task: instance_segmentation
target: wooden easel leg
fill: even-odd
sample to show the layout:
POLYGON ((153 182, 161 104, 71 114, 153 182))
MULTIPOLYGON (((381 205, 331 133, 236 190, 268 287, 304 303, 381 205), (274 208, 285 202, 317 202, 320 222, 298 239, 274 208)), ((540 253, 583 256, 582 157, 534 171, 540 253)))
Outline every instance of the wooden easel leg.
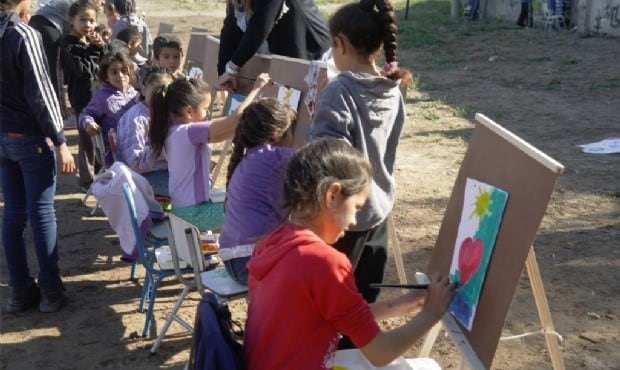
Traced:
POLYGON ((425 337, 421 348, 418 354, 418 357, 430 357, 430 353, 442 326, 441 321, 439 321, 431 328, 425 337))
POLYGON ((218 177, 224 162, 226 156, 232 145, 232 138, 228 138, 225 142, 223 147, 221 151, 216 165, 214 169, 213 170, 211 177, 212 184, 215 185, 216 181, 218 177))
POLYGON ((542 281, 538 265, 536 259, 533 247, 531 247, 526 260, 526 266, 537 309, 541 322, 544 331, 546 343, 548 348, 554 370, 564 370, 565 368, 560 352, 557 336, 555 334, 555 328, 551 316, 547 299, 545 295, 542 281))
POLYGON ((407 284, 407 278, 400 248, 392 215, 391 213, 388 217, 388 246, 391 247, 395 262, 398 276, 401 284, 407 284))

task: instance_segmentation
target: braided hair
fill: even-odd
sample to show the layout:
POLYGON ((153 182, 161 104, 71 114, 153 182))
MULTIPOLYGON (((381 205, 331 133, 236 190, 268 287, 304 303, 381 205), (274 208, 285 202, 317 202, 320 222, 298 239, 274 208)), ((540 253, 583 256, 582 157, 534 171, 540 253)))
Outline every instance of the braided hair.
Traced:
POLYGON ((412 77, 408 70, 397 67, 397 36, 398 30, 393 6, 389 0, 360 0, 360 2, 346 5, 337 10, 330 19, 329 24, 330 34, 334 37, 340 34, 346 36, 351 44, 361 56, 373 56, 383 47, 387 69, 384 67, 385 76, 393 80, 401 80, 407 84, 412 77))

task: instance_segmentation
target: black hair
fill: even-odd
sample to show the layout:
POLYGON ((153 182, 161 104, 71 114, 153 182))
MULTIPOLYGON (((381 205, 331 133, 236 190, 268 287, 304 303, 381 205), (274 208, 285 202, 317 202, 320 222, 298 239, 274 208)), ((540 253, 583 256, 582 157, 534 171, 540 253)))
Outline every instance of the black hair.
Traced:
MULTIPOLYGON (((146 87, 157 82, 163 81, 165 77, 169 77, 171 83, 174 79, 174 77, 170 71, 166 68, 154 65, 155 66, 147 65, 147 66, 139 68, 137 72, 137 85, 140 91, 140 100, 145 101, 146 97, 144 94, 146 87)), ((151 103, 150 101, 146 102, 147 105, 151 103)))
POLYGON ((182 47, 180 39, 176 35, 170 34, 161 34, 156 37, 153 41, 153 55, 154 59, 158 60, 162 48, 167 48, 178 49, 182 52, 182 47))
MULTIPOLYGON (((358 3, 348 4, 338 9, 329 20, 330 36, 335 37, 341 34, 347 37, 349 41, 359 54, 365 56, 371 56, 378 52, 383 44, 386 63, 397 62, 397 31, 396 20, 393 7, 389 0, 362 0, 358 3)), ((411 80, 410 72, 402 68, 397 68, 385 77, 395 80, 402 79, 407 83, 411 80)))
POLYGON ((193 79, 179 79, 169 84, 160 86, 153 91, 152 99, 149 103, 151 112, 151 120, 149 133, 150 143, 156 154, 160 155, 164 148, 168 130, 172 122, 172 116, 181 114, 181 109, 188 106, 194 108, 204 101, 209 90, 207 84, 201 80, 193 79))
POLYGON ((95 27, 94 31, 99 34, 103 39, 104 34, 107 34, 110 38, 112 35, 112 31, 108 25, 106 24, 100 24, 95 27))
POLYGON ((68 13, 69 19, 73 18, 79 14, 79 13, 84 11, 87 10, 93 10, 97 15, 98 11, 98 7, 90 0, 78 0, 69 7, 69 9, 68 13))
POLYGON ((345 198, 361 192, 371 184, 372 178, 372 167, 370 163, 359 150, 355 149, 343 140, 330 138, 311 141, 294 154, 289 163, 284 179, 283 191, 285 206, 289 209, 291 214, 301 218, 314 217, 320 209, 321 198, 330 185, 336 182, 342 184, 341 193, 345 198))
POLYGON ((113 62, 120 62, 127 71, 127 73, 129 76, 130 80, 133 80, 133 65, 128 56, 124 53, 117 51, 113 52, 109 52, 102 57, 100 61, 99 66, 98 76, 101 82, 107 82, 107 73, 110 66, 113 62))
POLYGON ((113 0, 113 3, 118 12, 121 16, 127 16, 135 12, 136 6, 135 0, 113 0))
POLYGON ((123 41, 113 38, 108 45, 108 52, 111 53, 121 53, 129 57, 129 50, 127 44, 123 41))
POLYGON ((226 183, 227 189, 231 179, 236 168, 248 149, 263 144, 278 144, 283 140, 289 130, 294 124, 296 117, 295 111, 289 106, 273 98, 264 98, 250 104, 243 112, 233 138, 233 151, 229 160, 226 183))
POLYGON ((139 40, 142 40, 142 36, 136 26, 128 26, 122 30, 118 33, 116 38, 124 42, 128 45, 139 40))
POLYGON ((0 12, 6 12, 11 11, 17 7, 21 0, 0 0, 0 12))

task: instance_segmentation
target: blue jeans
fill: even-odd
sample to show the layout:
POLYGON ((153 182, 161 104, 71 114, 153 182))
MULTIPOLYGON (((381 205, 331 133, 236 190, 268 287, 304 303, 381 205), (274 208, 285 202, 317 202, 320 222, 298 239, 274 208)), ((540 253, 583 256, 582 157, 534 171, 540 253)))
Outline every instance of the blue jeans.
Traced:
POLYGON ((2 229, 2 240, 9 273, 9 286, 20 287, 30 285, 33 281, 29 271, 24 234, 27 220, 32 228, 34 245, 39 265, 38 285, 43 288, 52 288, 57 286, 60 280, 57 247, 57 227, 54 206, 54 197, 56 186, 56 154, 43 137, 11 137, 3 132, 0 136, 0 178, 5 202, 2 229))
POLYGON ((152 188, 155 195, 165 196, 169 196, 169 192, 168 188, 169 182, 169 171, 160 170, 159 171, 155 171, 143 173, 142 176, 147 179, 152 188))
POLYGON ((235 258, 228 260, 224 261, 224 265, 229 275, 236 281, 242 284, 247 286, 248 282, 248 277, 249 273, 247 269, 246 265, 250 258, 250 256, 246 257, 235 258))

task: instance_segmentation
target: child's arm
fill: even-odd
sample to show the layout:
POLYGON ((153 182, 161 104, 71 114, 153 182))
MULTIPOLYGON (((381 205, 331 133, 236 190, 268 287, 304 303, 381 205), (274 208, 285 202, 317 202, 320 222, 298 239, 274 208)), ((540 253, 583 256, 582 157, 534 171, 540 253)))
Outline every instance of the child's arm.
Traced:
POLYGON ((435 275, 432 279, 427 291, 426 301, 421 312, 404 325, 389 331, 380 331, 368 344, 361 348, 362 353, 375 367, 384 366, 402 354, 419 340, 446 312, 454 291, 454 285, 449 282, 448 278, 435 275))
POLYGON ((100 132, 101 132, 101 127, 96 121, 97 118, 103 116, 103 113, 98 102, 97 95, 96 93, 92 95, 91 99, 86 107, 82 111, 79 118, 79 127, 84 130, 89 134, 87 135, 93 136, 100 132))
POLYGON ((209 142, 211 143, 223 141, 233 135, 239 123, 241 115, 247 106, 251 104, 258 96, 264 87, 268 85, 270 78, 267 73, 262 73, 257 78, 253 88, 244 101, 242 102, 234 113, 228 116, 215 119, 212 121, 209 131, 209 142))

